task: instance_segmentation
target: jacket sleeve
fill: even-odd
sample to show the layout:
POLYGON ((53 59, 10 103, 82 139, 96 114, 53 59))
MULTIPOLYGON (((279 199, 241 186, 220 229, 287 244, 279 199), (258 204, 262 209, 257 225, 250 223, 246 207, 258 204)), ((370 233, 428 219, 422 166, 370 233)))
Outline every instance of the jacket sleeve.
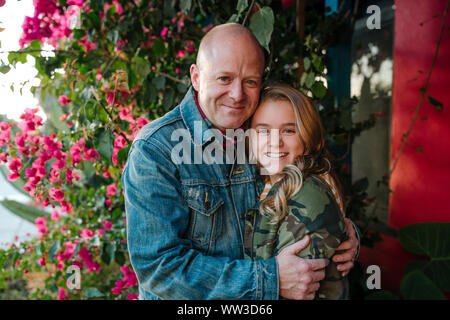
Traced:
MULTIPOLYGON (((281 224, 278 233, 278 238, 277 251, 279 252, 282 248, 299 240, 305 235, 310 235, 310 241, 307 247, 297 254, 298 256, 305 259, 330 258, 334 255, 336 249, 347 237, 347 232, 345 223, 338 207, 332 195, 327 193, 326 190, 312 183, 305 183, 299 193, 289 200, 288 205, 289 209, 286 217, 281 224)), ((348 289, 347 280, 343 278, 337 270, 337 264, 331 261, 326 270, 326 275, 325 280, 321 281, 319 290, 317 294, 317 298, 322 299, 344 299, 348 297, 348 289)))
POLYGON ((263 261, 233 260, 227 257, 218 257, 208 256, 193 248, 192 242, 184 236, 189 228, 189 209, 183 200, 177 167, 171 160, 169 151, 155 139, 134 141, 122 176, 127 220, 127 239, 131 262, 138 278, 140 289, 148 292, 160 299, 278 299, 278 272, 275 258, 263 261))

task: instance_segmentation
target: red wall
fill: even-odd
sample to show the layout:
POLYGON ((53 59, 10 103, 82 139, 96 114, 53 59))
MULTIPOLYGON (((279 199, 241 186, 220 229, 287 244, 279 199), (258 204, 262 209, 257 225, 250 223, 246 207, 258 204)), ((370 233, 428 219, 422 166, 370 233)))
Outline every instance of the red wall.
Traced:
MULTIPOLYGON (((450 222, 450 30, 450 13, 446 22, 446 29, 440 46, 438 58, 434 67, 427 94, 444 103, 443 111, 438 113, 426 98, 422 105, 419 115, 428 119, 418 118, 408 139, 409 143, 404 149, 390 182, 391 191, 389 225, 395 228, 399 228, 409 224, 421 222, 450 222), (419 145, 423 151, 417 152, 419 145)), ((420 100, 420 89, 424 84, 432 63, 447 0, 412 1, 408 0, 395 0, 395 19, 394 50, 393 97, 391 133, 391 166, 400 147, 403 134, 407 132, 416 107, 420 100)), ((384 241, 380 243, 372 250, 363 248, 360 260, 364 265, 377 264, 382 268, 382 288, 397 292, 405 264, 414 257, 402 249, 398 239, 384 237, 384 241)))

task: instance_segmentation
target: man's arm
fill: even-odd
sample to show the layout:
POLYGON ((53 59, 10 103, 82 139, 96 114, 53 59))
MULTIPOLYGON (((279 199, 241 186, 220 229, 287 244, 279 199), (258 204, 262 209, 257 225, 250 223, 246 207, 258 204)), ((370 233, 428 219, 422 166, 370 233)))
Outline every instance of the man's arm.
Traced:
POLYGON ((217 257, 207 256, 194 249, 191 240, 184 237, 189 226, 189 210, 184 202, 180 188, 180 182, 177 178, 177 169, 170 159, 170 154, 161 144, 154 140, 150 141, 138 140, 133 143, 123 174, 123 182, 127 220, 128 247, 132 264, 142 289, 150 292, 161 299, 278 299, 278 289, 277 263, 275 258, 263 261, 235 260, 225 257, 217 257))
POLYGON ((349 234, 348 240, 345 241, 335 250, 340 251, 345 251, 341 254, 337 254, 331 259, 335 262, 340 262, 337 269, 342 272, 342 276, 346 276, 354 266, 354 262, 357 257, 359 253, 360 243, 360 237, 356 227, 350 219, 344 218, 345 223, 347 228, 348 236, 349 234))

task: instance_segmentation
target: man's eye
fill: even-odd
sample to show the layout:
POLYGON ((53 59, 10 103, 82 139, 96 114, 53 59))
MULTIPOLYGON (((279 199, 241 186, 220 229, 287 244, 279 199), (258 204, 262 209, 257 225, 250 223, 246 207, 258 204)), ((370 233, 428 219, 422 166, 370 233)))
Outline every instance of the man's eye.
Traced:
POLYGON ((228 82, 229 81, 229 77, 223 76, 221 77, 220 77, 217 79, 221 82, 228 82))
POLYGON ((247 84, 251 86, 257 86, 258 82, 254 80, 247 80, 247 84))

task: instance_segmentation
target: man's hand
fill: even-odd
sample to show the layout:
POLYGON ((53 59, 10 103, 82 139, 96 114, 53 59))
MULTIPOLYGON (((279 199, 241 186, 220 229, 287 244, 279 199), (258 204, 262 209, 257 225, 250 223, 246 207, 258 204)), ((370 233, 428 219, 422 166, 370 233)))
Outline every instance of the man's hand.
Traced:
POLYGON ((356 236, 356 233, 353 227, 351 220, 345 217, 345 222, 348 232, 349 236, 347 240, 340 244, 340 246, 335 251, 346 250, 342 253, 338 254, 332 257, 332 261, 342 263, 337 266, 338 271, 342 271, 342 276, 346 276, 353 267, 355 258, 357 253, 359 242, 356 236))
POLYGON ((297 256, 296 254, 305 248, 308 244, 310 240, 309 236, 305 236, 299 241, 283 249, 276 258, 277 260, 279 275, 279 291, 281 296, 288 299, 301 300, 313 300, 316 292, 319 288, 319 281, 323 280, 325 276, 325 271, 324 269, 329 263, 328 259, 303 259, 297 256))

